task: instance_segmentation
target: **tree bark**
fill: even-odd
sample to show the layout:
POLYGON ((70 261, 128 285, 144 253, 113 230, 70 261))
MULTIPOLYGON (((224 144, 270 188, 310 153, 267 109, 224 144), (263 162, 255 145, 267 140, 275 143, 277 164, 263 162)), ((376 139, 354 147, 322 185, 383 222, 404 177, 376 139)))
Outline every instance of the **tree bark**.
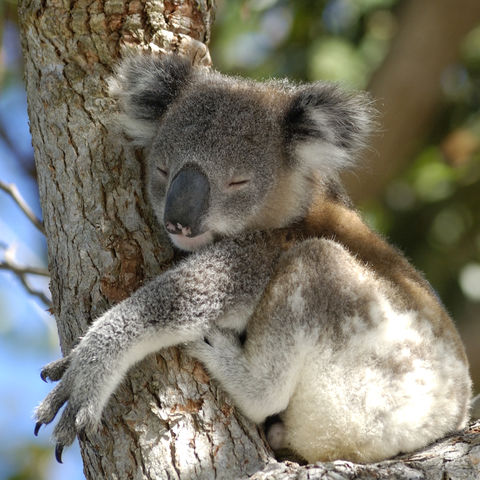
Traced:
MULTIPOLYGON (((63 352, 67 353, 96 317, 170 264, 174 256, 161 230, 156 227, 145 199, 142 158, 138 151, 120 145, 112 122, 115 106, 107 94, 107 81, 124 45, 134 49, 168 50, 182 52, 197 63, 210 64, 207 44, 213 12, 212 2, 205 0, 20 0, 20 13, 30 120, 49 254, 53 307, 63 352)), ((151 355, 133 369, 107 405, 101 429, 97 435, 80 439, 85 474, 88 479, 186 479, 297 478, 365 478, 446 478, 454 464, 461 472, 476 475, 480 461, 478 425, 458 442, 453 437, 445 443, 403 461, 387 462, 371 466, 358 466, 345 462, 303 467, 293 463, 279 463, 273 458, 258 428, 243 418, 210 380, 201 365, 189 359, 177 348, 151 355), (416 477, 404 476, 415 470, 416 477)))

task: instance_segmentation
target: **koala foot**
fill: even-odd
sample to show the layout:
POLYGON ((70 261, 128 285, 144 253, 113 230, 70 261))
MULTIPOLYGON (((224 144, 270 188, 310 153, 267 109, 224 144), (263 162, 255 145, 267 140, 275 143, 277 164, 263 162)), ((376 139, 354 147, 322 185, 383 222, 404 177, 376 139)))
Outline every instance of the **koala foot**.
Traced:
POLYGON ((284 424, 278 415, 274 415, 276 416, 268 417, 264 425, 265 436, 272 450, 277 451, 284 447, 285 428, 284 424))
POLYGON ((37 435, 42 425, 47 424, 53 421, 61 407, 67 404, 56 426, 53 434, 56 441, 55 455, 58 462, 62 464, 62 454, 64 447, 73 443, 77 434, 84 431, 91 432, 96 431, 100 422, 102 401, 95 389, 99 382, 95 375, 86 375, 75 365, 79 363, 71 361, 70 357, 48 364, 41 372, 42 379, 61 380, 40 404, 35 411, 36 424, 33 433, 37 435))

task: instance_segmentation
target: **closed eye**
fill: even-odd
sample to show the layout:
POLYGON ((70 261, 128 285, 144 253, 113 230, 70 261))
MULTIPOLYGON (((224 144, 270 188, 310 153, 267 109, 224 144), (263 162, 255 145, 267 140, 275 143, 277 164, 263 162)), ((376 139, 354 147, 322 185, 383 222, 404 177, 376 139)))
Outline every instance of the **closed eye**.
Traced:
POLYGON ((168 170, 165 169, 160 167, 157 167, 157 169, 160 174, 163 178, 167 178, 168 176, 168 170))
POLYGON ((228 185, 229 188, 240 188, 247 185, 250 181, 250 179, 249 178, 246 178, 242 179, 234 179, 229 182, 228 185))

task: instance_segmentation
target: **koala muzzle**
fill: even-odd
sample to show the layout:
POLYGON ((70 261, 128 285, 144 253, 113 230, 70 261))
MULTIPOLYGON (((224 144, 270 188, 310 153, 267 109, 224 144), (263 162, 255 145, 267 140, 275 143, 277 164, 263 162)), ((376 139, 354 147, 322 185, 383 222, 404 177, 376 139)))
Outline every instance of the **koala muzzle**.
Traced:
POLYGON ((210 186, 207 178, 199 169, 194 166, 184 166, 173 179, 167 193, 164 214, 164 224, 168 232, 174 234, 184 235, 188 237, 194 237, 202 233, 200 230, 200 226, 202 218, 206 213, 209 205, 210 186))

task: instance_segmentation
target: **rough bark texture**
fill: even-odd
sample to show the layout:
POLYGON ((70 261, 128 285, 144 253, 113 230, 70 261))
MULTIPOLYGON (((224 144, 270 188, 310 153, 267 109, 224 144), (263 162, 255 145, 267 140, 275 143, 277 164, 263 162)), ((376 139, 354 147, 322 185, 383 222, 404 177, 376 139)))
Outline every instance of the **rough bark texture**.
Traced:
MULTIPOLYGON (((144 196, 142 160, 137 151, 119 146, 111 121, 115 106, 106 94, 108 78, 124 44, 133 47, 181 51, 199 63, 210 63, 206 46, 212 15, 212 3, 206 0, 141 1, 135 0, 20 0, 20 12, 30 119, 49 253, 53 306, 63 351, 68 352, 92 320, 168 265, 174 256, 162 233, 155 226, 144 196)), ((94 438, 81 438, 81 445, 86 477, 90 479, 239 478, 327 478, 332 479, 355 478, 474 478, 479 473, 480 447, 476 428, 464 437, 454 437, 406 460, 362 467, 343 462, 304 468, 292 463, 277 463, 268 450, 258 429, 239 415, 228 400, 210 382, 203 368, 175 348, 147 358, 132 370, 107 407, 102 428, 94 438)))
POLYGON ((384 190, 390 180, 411 162, 424 137, 430 132, 442 95, 441 78, 448 66, 453 65, 458 57, 461 43, 468 32, 480 22, 480 0, 410 0, 404 4, 399 16, 399 28, 385 61, 372 78, 369 88, 380 112, 380 121, 382 133, 373 137, 366 162, 366 168, 355 175, 346 175, 348 191, 357 202, 377 198, 384 190))

